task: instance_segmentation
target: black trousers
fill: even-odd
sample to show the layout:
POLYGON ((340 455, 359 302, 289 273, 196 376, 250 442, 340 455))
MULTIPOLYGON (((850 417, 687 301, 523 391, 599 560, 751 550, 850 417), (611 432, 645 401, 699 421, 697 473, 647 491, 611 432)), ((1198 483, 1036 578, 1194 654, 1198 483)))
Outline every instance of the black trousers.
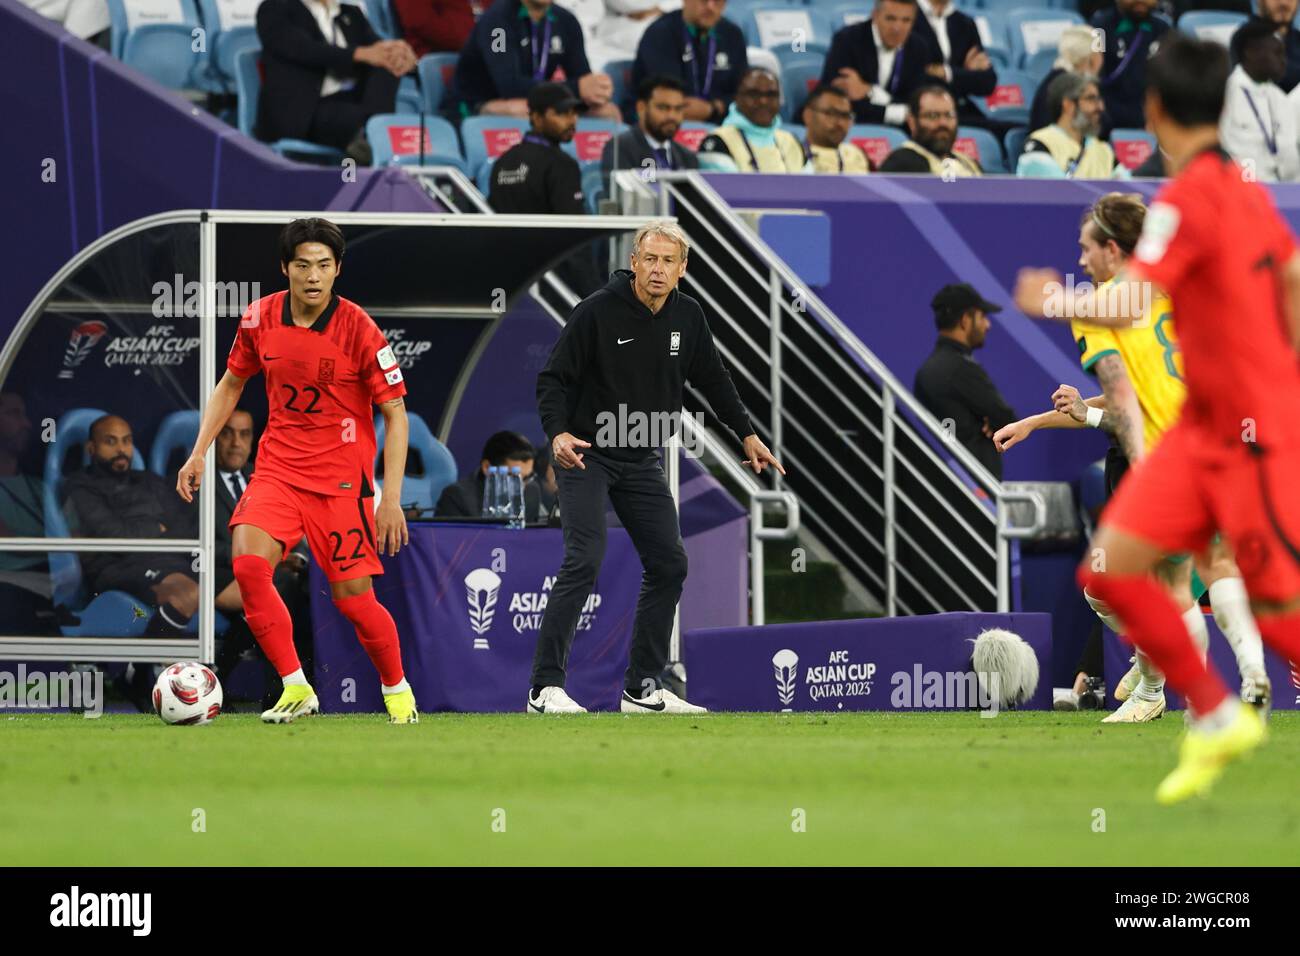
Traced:
POLYGON ((394 112, 400 80, 386 69, 377 67, 365 67, 357 70, 356 85, 350 89, 338 92, 319 100, 312 116, 309 141, 342 149, 349 145, 371 117, 378 114, 394 112))
POLYGON ((687 557, 681 538, 679 522, 659 456, 653 453, 638 462, 623 462, 587 448, 584 452, 585 469, 556 469, 565 555, 542 618, 531 678, 531 685, 564 686, 566 667, 582 608, 593 588, 606 550, 606 499, 610 501, 637 550, 643 566, 642 582, 635 614, 629 664, 625 674, 625 687, 636 696, 659 686, 659 676, 668 662, 674 614, 687 572, 687 557))

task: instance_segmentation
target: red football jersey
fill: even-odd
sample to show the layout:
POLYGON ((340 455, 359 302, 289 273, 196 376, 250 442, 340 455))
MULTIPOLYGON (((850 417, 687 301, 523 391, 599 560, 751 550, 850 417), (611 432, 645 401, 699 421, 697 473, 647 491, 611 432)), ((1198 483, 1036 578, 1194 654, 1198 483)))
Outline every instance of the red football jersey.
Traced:
POLYGON ((1172 297, 1174 321, 1183 355, 1188 394, 1183 412, 1188 421, 1213 433, 1216 445, 1253 439, 1264 447, 1300 441, 1296 412, 1300 405, 1300 364, 1289 340, 1278 271, 1296 249, 1292 234, 1263 186, 1244 180, 1241 168, 1223 151, 1211 148, 1194 158, 1153 200, 1131 262, 1131 273, 1161 285, 1172 297))
POLYGON ((293 325, 287 290, 256 300, 245 313, 226 364, 232 373, 246 379, 261 371, 265 372, 269 417, 258 446, 257 471, 299 488, 325 495, 360 497, 373 494, 373 468, 376 452, 373 406, 407 394, 396 357, 375 322, 358 305, 336 295, 310 328, 293 325))

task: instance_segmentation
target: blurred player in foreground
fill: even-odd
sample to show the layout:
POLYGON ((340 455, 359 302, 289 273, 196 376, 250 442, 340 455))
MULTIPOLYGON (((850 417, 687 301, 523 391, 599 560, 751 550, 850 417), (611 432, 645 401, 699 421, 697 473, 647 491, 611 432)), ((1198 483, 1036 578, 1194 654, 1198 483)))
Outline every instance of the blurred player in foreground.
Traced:
MULTIPOLYGON (((1114 439, 1106 455, 1106 490, 1110 498, 1130 466, 1150 454, 1177 418, 1185 398, 1181 352, 1175 332, 1173 308, 1167 296, 1155 297, 1144 320, 1131 327, 1111 329, 1072 318, 1071 331, 1079 350, 1082 368, 1097 377, 1104 394, 1084 401, 1073 387, 1062 385, 1053 396, 1056 409, 1007 425, 993 436, 996 448, 1004 452, 1040 427, 1097 427, 1114 439)), ((1196 583, 1187 554, 1166 556, 1155 571, 1181 609, 1187 629, 1204 656, 1210 638, 1198 600, 1208 585, 1217 621, 1235 652, 1242 677, 1242 699, 1267 710, 1270 700, 1261 640, 1250 610, 1245 588, 1227 545, 1217 536, 1208 549, 1208 560, 1196 560, 1196 583)), ((1080 265, 1101 290, 1109 286, 1134 251, 1147 213, 1140 194, 1109 193, 1099 198, 1084 215, 1079 232, 1080 265)), ((1138 648, 1134 665, 1114 691, 1122 706, 1102 722, 1148 722, 1165 713, 1164 676, 1138 648)), ((1124 628, 1108 606, 1086 590, 1084 596, 1103 623, 1119 634, 1124 628)))
POLYGON ((1177 35, 1149 60, 1145 110, 1174 179, 1155 197, 1133 255, 1101 295, 1090 289, 1066 291, 1055 270, 1021 270, 1015 299, 1025 314, 1064 318, 1083 314, 1094 324, 1117 328, 1141 321, 1151 300, 1166 290, 1176 301, 1188 392, 1182 415, 1152 454, 1121 487, 1104 512, 1091 555, 1079 566, 1079 582, 1113 609, 1129 634, 1188 701, 1194 722, 1181 743, 1179 765, 1158 786, 1156 798, 1167 805, 1207 791, 1230 761, 1261 745, 1267 733, 1261 714, 1232 696, 1217 673, 1201 659, 1182 622, 1176 605, 1150 574, 1166 553, 1203 553, 1219 528, 1233 544, 1264 640, 1292 661, 1300 657, 1300 509, 1282 491, 1300 467, 1300 370, 1295 349, 1300 340, 1300 260, 1295 241, 1264 188, 1247 178, 1219 145, 1218 128, 1228 70, 1227 52, 1215 43, 1177 35))
POLYGON ((231 518, 233 565, 249 627, 285 685, 278 703, 261 715, 265 723, 286 723, 319 711, 319 700, 306 679, 294 647, 291 616, 272 584, 274 568, 305 534, 314 557, 328 578, 335 607, 355 626, 358 638, 380 675, 384 702, 392 723, 418 723, 415 699, 403 672, 397 631, 392 618, 375 598, 371 577, 383 573, 379 553, 395 554, 410 538, 399 503, 409 437, 403 377, 391 348, 372 319, 359 306, 332 293, 345 248, 341 230, 328 220, 313 218, 289 222, 280 236, 281 267, 290 288, 254 301, 242 317, 224 374, 209 399, 192 454, 178 474, 177 492, 189 502, 202 479, 205 452, 232 412, 249 377, 265 372, 269 417, 260 442, 256 469, 231 518), (385 465, 386 489, 378 509, 374 507, 373 463, 377 452, 372 403, 378 404, 386 422, 385 465))

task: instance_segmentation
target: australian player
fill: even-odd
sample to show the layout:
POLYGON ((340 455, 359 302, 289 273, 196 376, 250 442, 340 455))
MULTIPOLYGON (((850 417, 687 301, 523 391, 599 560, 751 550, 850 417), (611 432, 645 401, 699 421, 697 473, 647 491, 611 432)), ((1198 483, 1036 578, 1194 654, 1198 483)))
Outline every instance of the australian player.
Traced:
POLYGON ((1054 270, 1021 270, 1015 300, 1025 313, 1043 315, 1050 301, 1061 300, 1065 314, 1088 315, 1093 324, 1121 328, 1142 320, 1142 303, 1164 290, 1175 300, 1188 394, 1180 418, 1149 457, 1129 475, 1105 510, 1093 546, 1104 558, 1104 569, 1088 558, 1079 568, 1080 583, 1113 608, 1132 638, 1188 700, 1194 722, 1182 742, 1179 764, 1157 788, 1157 800, 1170 804, 1207 791, 1229 762, 1262 744, 1267 732, 1259 713, 1232 696, 1217 673, 1200 658, 1172 600, 1150 574, 1166 553, 1203 553, 1219 529, 1234 547, 1263 639, 1289 660, 1300 660, 1300 509, 1285 492, 1300 466, 1300 362, 1300 251, 1267 192, 1219 147, 1218 128, 1229 67, 1226 51, 1217 43, 1176 35, 1148 62, 1145 110, 1173 178, 1155 197, 1133 255, 1114 278, 1126 294, 1101 297, 1086 289, 1062 293, 1062 279, 1054 270))
MULTIPOLYGON (((1143 460, 1177 419, 1186 394, 1182 357, 1174 327, 1172 304, 1163 294, 1151 302, 1145 320, 1129 328, 1106 328, 1073 318, 1070 328, 1079 350, 1082 367, 1097 378, 1104 394, 1084 402, 1075 389, 1064 385, 1054 394, 1055 410, 1012 423, 994 435, 995 445, 1004 452, 1039 427, 1098 427, 1114 437, 1106 458, 1106 489, 1110 496, 1131 464, 1143 460)), ((1250 612, 1244 586, 1227 545, 1217 538, 1208 549, 1207 560, 1197 560, 1196 576, 1186 555, 1167 557, 1156 570, 1179 606, 1190 635, 1204 653, 1209 636, 1199 604, 1200 594, 1209 587, 1216 619, 1236 653, 1242 677, 1242 698, 1267 710, 1270 695, 1260 637, 1250 612)), ((1080 266, 1104 290, 1131 255, 1141 233, 1147 210, 1139 194, 1109 193, 1099 198, 1084 215, 1079 232, 1080 266)), ((1146 722, 1160 717, 1165 709, 1164 676, 1139 649, 1134 666, 1115 689, 1115 697, 1124 703, 1103 722, 1146 722)), ((1087 602, 1108 627, 1120 634, 1123 625, 1102 601, 1085 591, 1087 602)))
POLYGON ((256 470, 232 517, 233 564, 249 627, 285 685, 278 703, 261 715, 266 723, 286 723, 319 711, 319 700, 304 676, 292 639, 292 620, 272 583, 273 569, 305 534, 313 554, 329 581, 334 604, 356 629, 358 638, 380 675, 384 701, 392 723, 417 723, 415 698, 404 676, 396 625, 374 596, 371 577, 383 573, 379 553, 395 554, 410 538, 399 504, 407 451, 408 425, 404 404, 405 384, 395 356, 376 324, 359 306, 333 293, 345 247, 340 228, 325 219, 313 218, 291 221, 280 235, 281 267, 290 288, 257 300, 245 311, 223 375, 209 400, 192 454, 178 474, 177 492, 189 502, 202 479, 205 452, 233 410, 249 377, 264 372, 270 417, 259 444, 256 470), (373 504, 373 463, 377 452, 372 407, 377 404, 386 421, 385 493, 377 510, 373 504))

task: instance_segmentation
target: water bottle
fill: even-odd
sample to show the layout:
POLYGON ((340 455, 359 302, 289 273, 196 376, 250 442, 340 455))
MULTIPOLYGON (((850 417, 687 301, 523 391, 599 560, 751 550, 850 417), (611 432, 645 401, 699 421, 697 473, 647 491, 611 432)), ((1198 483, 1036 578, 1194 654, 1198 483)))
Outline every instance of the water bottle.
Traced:
POLYGON ((511 466, 509 474, 509 505, 510 527, 522 530, 525 526, 525 510, 523 481, 520 466, 511 466))
POLYGON ((498 495, 499 475, 497 466, 489 466, 488 472, 485 479, 482 509, 481 517, 495 517, 498 513, 498 495))

